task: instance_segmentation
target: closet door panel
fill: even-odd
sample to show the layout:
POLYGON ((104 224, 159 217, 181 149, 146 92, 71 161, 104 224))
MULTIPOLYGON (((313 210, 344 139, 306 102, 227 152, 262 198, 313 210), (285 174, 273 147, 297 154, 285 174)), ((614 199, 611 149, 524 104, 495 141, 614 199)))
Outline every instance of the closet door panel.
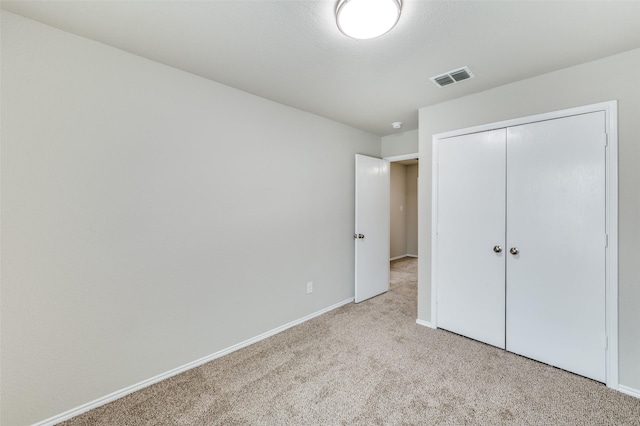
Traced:
POLYGON ((438 149, 437 255, 435 276, 437 281, 437 326, 483 342, 504 348, 505 271, 504 267, 505 217, 505 165, 506 129, 448 138, 439 142, 438 149), (494 251, 494 245, 502 248, 501 252, 494 251))
POLYGON ((506 348, 510 351, 601 381, 605 380, 605 123, 604 111, 512 127, 507 132, 507 249, 518 248, 518 254, 507 253, 506 328, 506 348))

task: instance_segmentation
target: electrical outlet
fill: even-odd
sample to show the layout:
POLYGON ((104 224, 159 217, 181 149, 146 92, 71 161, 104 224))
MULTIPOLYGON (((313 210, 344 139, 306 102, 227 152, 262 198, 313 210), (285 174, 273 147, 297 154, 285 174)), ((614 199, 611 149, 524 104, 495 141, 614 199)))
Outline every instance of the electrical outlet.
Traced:
POLYGON ((313 284, 312 282, 308 282, 307 285, 307 293, 309 294, 313 292, 313 284))

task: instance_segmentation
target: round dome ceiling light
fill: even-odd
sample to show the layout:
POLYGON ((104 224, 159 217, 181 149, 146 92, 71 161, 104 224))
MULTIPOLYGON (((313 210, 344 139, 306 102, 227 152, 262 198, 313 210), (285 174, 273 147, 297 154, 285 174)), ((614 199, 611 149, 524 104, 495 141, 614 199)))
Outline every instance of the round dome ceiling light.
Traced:
POLYGON ((337 5, 336 12, 336 19, 337 25, 341 32, 350 37, 356 39, 371 39, 385 34, 395 26, 400 17, 402 6, 402 0, 340 0, 337 5))

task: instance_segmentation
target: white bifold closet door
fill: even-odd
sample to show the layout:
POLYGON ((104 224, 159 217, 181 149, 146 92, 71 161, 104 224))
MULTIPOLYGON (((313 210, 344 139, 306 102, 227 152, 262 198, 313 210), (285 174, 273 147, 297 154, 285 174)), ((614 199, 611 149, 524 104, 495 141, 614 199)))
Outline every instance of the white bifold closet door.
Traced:
POLYGON ((442 139, 438 142, 437 189, 437 254, 434 260, 437 289, 437 326, 599 381, 605 381, 606 355, 605 290, 606 228, 605 112, 595 112, 442 139))
POLYGON ((506 129, 499 129, 494 131, 465 135, 447 139, 439 145, 438 158, 438 205, 437 216, 438 252, 436 269, 438 285, 438 326, 474 339, 504 348, 505 344, 505 187, 506 129))
POLYGON ((507 128, 507 248, 518 248, 518 255, 507 254, 506 344, 508 350, 599 381, 605 382, 605 252, 606 248, 605 207, 605 112, 595 112, 586 114, 507 128))

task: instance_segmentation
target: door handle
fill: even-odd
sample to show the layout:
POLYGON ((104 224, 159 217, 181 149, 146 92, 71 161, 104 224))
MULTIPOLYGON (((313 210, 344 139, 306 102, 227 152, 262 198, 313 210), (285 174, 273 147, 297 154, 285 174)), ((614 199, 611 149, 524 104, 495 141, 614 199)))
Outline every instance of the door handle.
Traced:
POLYGON ((502 251, 502 247, 500 245, 496 245, 493 247, 493 251, 496 253, 501 253, 502 251))
POLYGON ((358 234, 358 238, 360 239, 364 239, 365 237, 365 235, 363 234, 358 234))
POLYGON ((517 247, 514 247, 510 248, 509 252, 513 255, 515 255, 519 254, 519 249, 517 247))

